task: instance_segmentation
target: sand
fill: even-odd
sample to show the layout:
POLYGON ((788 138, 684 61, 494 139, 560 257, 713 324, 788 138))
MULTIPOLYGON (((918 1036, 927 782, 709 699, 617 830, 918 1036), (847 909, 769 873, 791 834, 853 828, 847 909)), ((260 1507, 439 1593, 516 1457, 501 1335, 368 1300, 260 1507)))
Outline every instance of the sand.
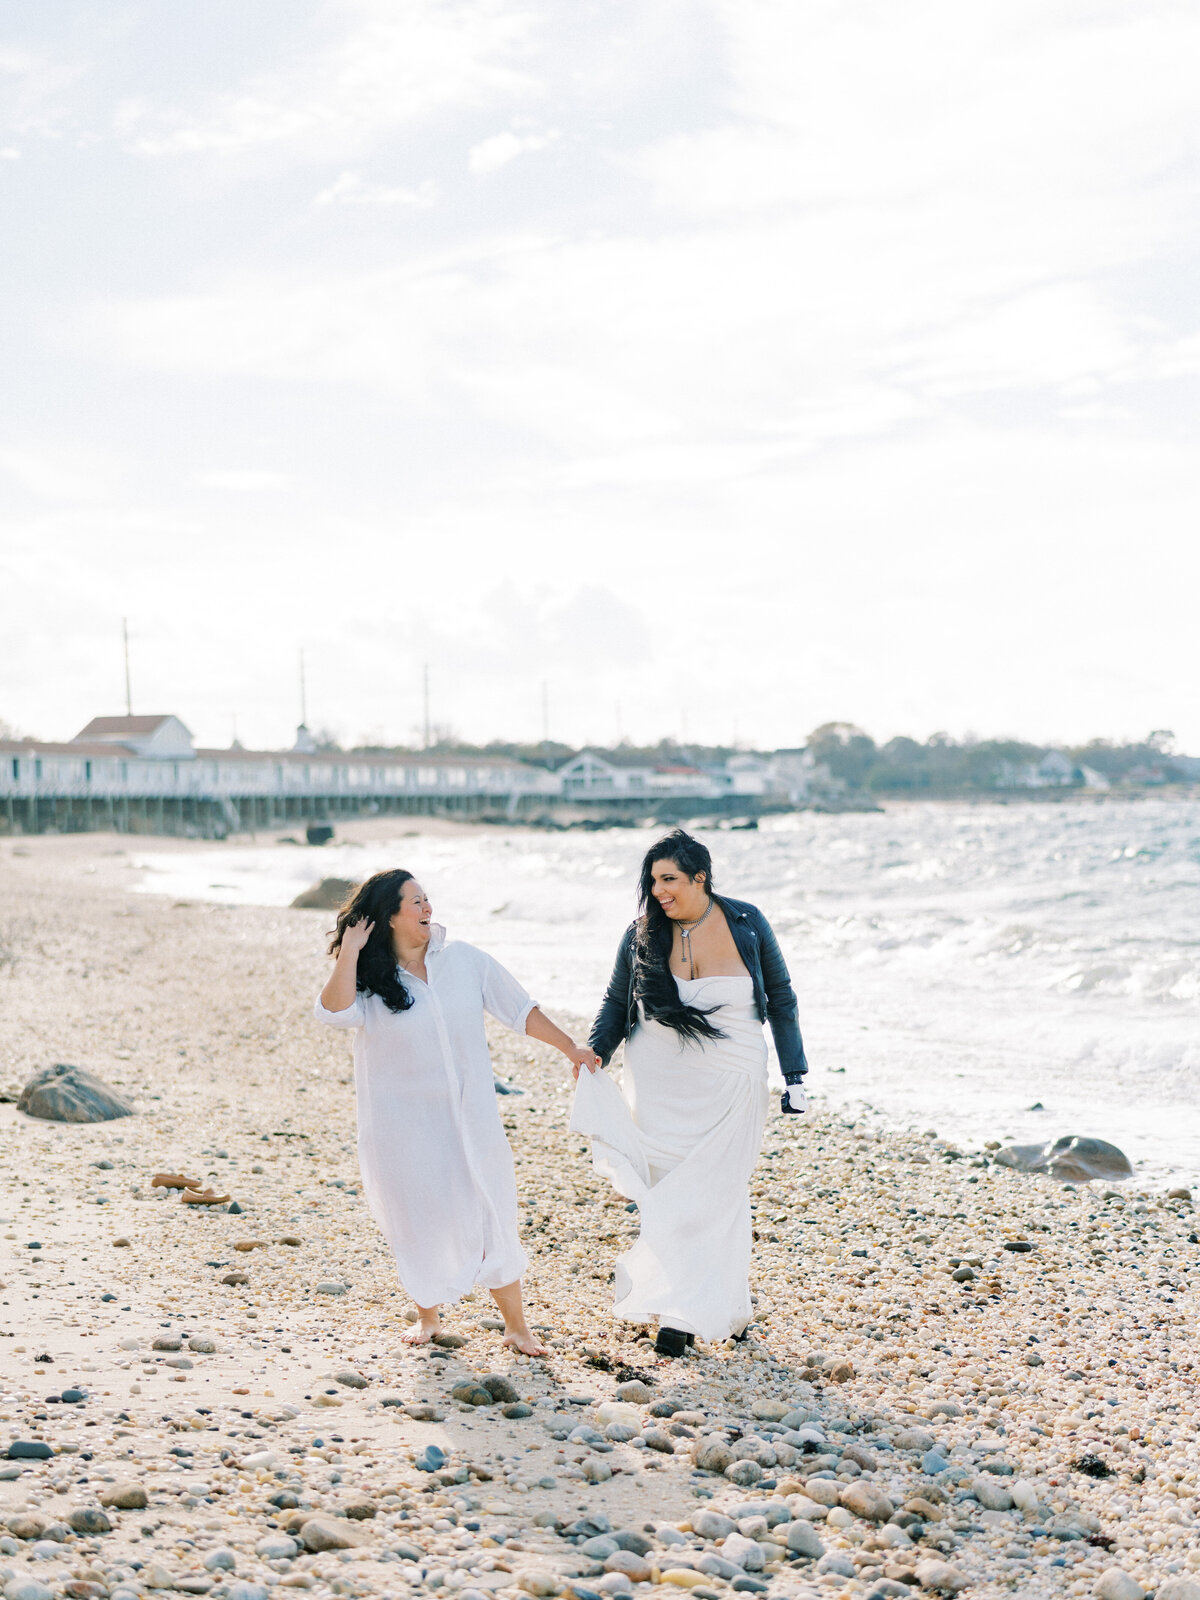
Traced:
POLYGON ((1190 1199, 1126 1185, 1066 1187, 994 1166, 990 1152, 955 1145, 953 1106, 936 1132, 904 1135, 843 1112, 771 1121, 755 1184, 754 1338, 668 1363, 609 1313, 611 1264, 637 1220, 592 1174, 580 1141, 566 1134, 570 1085, 560 1057, 496 1030, 493 1058, 516 1092, 499 1102, 519 1164, 531 1319, 553 1346, 545 1362, 504 1352, 489 1297, 480 1292, 444 1318, 459 1347, 408 1352, 398 1343, 408 1305, 361 1198, 353 1144, 353 1094, 346 1041, 308 1020, 325 972, 326 912, 207 907, 130 893, 129 841, 94 835, 0 841, 0 1084, 15 1086, 54 1060, 81 1064, 133 1098, 135 1116, 89 1127, 35 1122, 0 1104, 0 1444, 46 1442, 50 1458, 0 1460, 0 1574, 9 1600, 128 1598, 155 1588, 259 1600, 275 1585, 341 1595, 605 1593, 896 1595, 918 1590, 1200 1600, 1195 1400, 1196 1222, 1190 1199), (188 1207, 150 1182, 158 1171, 184 1172, 234 1196, 241 1213, 188 1207), (453 1400, 454 1385, 489 1374, 508 1378, 528 1417, 453 1400), (106 1509, 107 1533, 70 1528, 124 1484, 142 1488, 147 1505, 106 1509), (623 1410, 605 1411, 634 1371, 647 1381, 623 1410), (429 1444, 446 1457, 440 1472, 417 1470, 429 1444))

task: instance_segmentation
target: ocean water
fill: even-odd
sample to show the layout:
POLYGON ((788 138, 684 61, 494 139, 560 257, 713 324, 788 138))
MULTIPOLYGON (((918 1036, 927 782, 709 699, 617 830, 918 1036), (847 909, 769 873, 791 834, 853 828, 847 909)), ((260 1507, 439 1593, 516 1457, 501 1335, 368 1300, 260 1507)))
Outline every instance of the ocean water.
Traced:
MULTIPOLYGON (((1072 1133, 1103 1137, 1123 1147, 1144 1178, 1200 1179, 1200 802, 1149 801, 1002 806, 907 803, 873 815, 794 815, 764 820, 757 832, 708 831, 718 890, 759 904, 775 926, 797 988, 813 1093, 827 1103, 963 1141, 1013 1137, 1028 1143, 1072 1133)), ((404 865, 417 873, 452 935, 484 946, 511 968, 549 1011, 591 1018, 602 993, 620 934, 632 915, 637 865, 655 830, 549 833, 495 827, 413 835, 398 821, 395 841, 311 849, 220 844, 138 858, 141 891, 224 902, 284 905, 321 876, 361 877, 382 866, 404 865)))

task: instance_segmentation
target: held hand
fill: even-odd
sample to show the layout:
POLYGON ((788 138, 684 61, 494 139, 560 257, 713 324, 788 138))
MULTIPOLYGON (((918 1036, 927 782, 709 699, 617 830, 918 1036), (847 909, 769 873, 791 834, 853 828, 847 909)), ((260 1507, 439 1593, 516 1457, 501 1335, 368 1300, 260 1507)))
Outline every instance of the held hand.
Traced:
POLYGON ((588 1046, 574 1046, 568 1054, 568 1058, 572 1064, 572 1078, 577 1081, 581 1068, 586 1067, 592 1074, 601 1067, 600 1057, 588 1046))
POLYGON ((357 957, 365 945, 373 930, 374 923, 358 921, 347 925, 343 931, 341 945, 341 952, 357 957))

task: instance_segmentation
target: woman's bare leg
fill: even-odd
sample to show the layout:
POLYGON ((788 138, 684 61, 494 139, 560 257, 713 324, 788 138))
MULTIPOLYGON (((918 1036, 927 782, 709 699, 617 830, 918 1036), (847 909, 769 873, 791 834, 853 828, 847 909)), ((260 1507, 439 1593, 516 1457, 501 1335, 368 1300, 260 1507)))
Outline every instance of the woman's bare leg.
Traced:
POLYGON ((421 1345, 429 1342, 441 1329, 438 1306, 427 1308, 418 1306, 418 1320, 401 1337, 401 1342, 407 1345, 421 1345))
POLYGON ((523 1307, 520 1279, 510 1284, 490 1291, 504 1319, 505 1328, 504 1345, 528 1356, 542 1356, 548 1354, 548 1349, 531 1331, 526 1321, 523 1307))

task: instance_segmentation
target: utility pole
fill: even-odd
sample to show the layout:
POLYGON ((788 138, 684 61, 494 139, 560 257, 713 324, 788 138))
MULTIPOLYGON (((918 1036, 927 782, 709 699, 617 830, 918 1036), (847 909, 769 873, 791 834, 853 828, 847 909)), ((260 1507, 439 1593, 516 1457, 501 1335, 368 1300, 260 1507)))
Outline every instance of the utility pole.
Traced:
POLYGON ((427 751, 431 745, 430 694, 429 665, 426 661, 423 667, 423 707, 424 729, 424 747, 427 751))
POLYGON ((547 681, 543 680, 541 686, 542 741, 543 745, 549 743, 549 708, 548 685, 547 681))
POLYGON ((132 717, 131 682, 128 625, 127 618, 122 618, 126 708, 126 715, 132 717))
POLYGON ((303 646, 299 651, 299 675, 300 709, 301 713, 300 722, 302 726, 307 726, 307 705, 305 660, 303 646))

